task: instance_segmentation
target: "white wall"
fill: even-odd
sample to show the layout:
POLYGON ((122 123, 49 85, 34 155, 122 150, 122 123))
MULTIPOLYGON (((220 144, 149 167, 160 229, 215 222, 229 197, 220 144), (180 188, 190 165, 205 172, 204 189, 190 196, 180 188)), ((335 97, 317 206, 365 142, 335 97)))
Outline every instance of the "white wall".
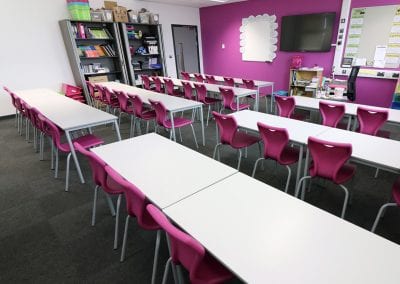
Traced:
MULTIPOLYGON (((16 1, 7 1, 7 6, 2 10, 0 21, 2 40, 0 47, 0 84, 16 90, 20 89, 44 87, 59 90, 62 82, 74 83, 68 59, 66 53, 59 26, 58 21, 69 17, 65 0, 20 0, 16 1)), ((160 15, 160 23, 162 23, 167 72, 169 76, 176 76, 171 24, 178 24, 197 25, 200 33, 200 26, 199 9, 181 6, 176 6, 132 0, 119 0, 118 4, 127 8, 138 10, 145 8, 160 15)), ((104 0, 91 0, 90 3, 93 8, 100 8, 103 4, 104 0)), ((0 94, 4 95, 2 88, 0 94)), ((202 67, 202 56, 200 60, 202 67)), ((200 49, 200 57, 202 53, 200 49)))

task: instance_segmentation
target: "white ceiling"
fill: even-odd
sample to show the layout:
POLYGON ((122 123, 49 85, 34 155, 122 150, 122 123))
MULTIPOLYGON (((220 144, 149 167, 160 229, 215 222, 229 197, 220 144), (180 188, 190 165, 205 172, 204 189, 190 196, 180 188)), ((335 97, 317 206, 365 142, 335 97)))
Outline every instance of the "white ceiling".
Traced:
POLYGON ((236 2, 240 2, 245 1, 247 0, 218 0, 221 1, 225 1, 223 2, 217 2, 209 0, 142 0, 140 1, 149 2, 154 2, 166 4, 177 5, 195 7, 199 8, 201 7, 205 7, 219 5, 231 3, 236 2))

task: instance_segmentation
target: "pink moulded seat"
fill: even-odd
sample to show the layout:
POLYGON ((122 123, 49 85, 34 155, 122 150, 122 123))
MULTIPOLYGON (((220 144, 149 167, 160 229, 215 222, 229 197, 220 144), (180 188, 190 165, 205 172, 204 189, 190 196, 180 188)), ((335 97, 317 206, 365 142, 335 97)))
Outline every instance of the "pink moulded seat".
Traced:
POLYGON ((154 91, 155 91, 159 93, 165 93, 165 89, 162 86, 163 83, 162 82, 157 76, 152 76, 151 79, 152 79, 155 86, 154 91))
POLYGON ((206 79, 206 82, 210 84, 217 84, 217 82, 214 76, 212 75, 205 75, 206 79))
POLYGON ((4 91, 6 91, 10 96, 13 107, 14 105, 15 111, 15 125, 17 128, 18 120, 19 122, 18 118, 19 119, 18 117, 19 115, 17 107, 16 108, 15 95, 13 93, 8 87, 4 86, 3 87, 4 91))
POLYGON ((204 83, 205 80, 202 74, 196 73, 194 73, 195 81, 200 83, 204 83))
POLYGON ((194 83, 197 95, 197 100, 208 106, 207 119, 207 127, 208 125, 210 114, 212 104, 213 105, 217 105, 221 103, 221 100, 215 98, 207 97, 207 90, 204 84, 200 83, 194 83))
POLYGON ((196 100, 196 96, 194 95, 193 94, 193 88, 190 82, 186 82, 182 81, 183 88, 184 92, 184 98, 191 100, 196 100))
POLYGON ((106 101, 106 105, 108 106, 110 112, 113 111, 115 115, 116 110, 120 109, 119 108, 119 102, 117 97, 113 90, 109 89, 110 88, 106 87, 103 89, 106 101))
POLYGON ((144 89, 148 90, 152 90, 153 89, 151 85, 151 81, 148 75, 143 75, 145 74, 141 75, 142 84, 144 89))
POLYGON ((181 74, 181 78, 184 80, 188 80, 189 81, 191 80, 190 75, 188 72, 181 71, 180 74, 181 74))
POLYGON ((173 96, 178 97, 182 97, 185 95, 179 90, 174 88, 174 84, 172 79, 166 78, 164 78, 164 83, 166 90, 167 94, 173 96))
POLYGON ((234 79, 230 77, 223 77, 225 85, 226 86, 230 87, 234 87, 235 85, 234 79))
POLYGON ((388 119, 388 110, 377 110, 359 106, 357 109, 357 117, 359 125, 358 132, 365 134, 386 138, 390 138, 390 132, 379 130, 388 119))
POLYGON ((156 116, 156 114, 154 110, 153 109, 145 108, 141 99, 139 96, 133 94, 129 94, 129 100, 132 102, 134 115, 133 125, 131 120, 131 124, 130 133, 130 137, 134 136, 134 134, 136 123, 138 123, 137 126, 140 135, 141 131, 140 122, 142 121, 146 121, 146 133, 148 133, 149 129, 149 123, 151 120, 155 120, 156 116))
POLYGON ((296 114, 294 114, 295 104, 295 98, 292 96, 276 96, 274 97, 278 110, 278 115, 283 117, 295 119, 300 120, 304 120, 305 118, 304 116, 296 114))
MULTIPOLYGON (((352 152, 352 145, 347 143, 339 143, 326 141, 313 137, 308 137, 308 148, 312 158, 312 162, 309 171, 310 176, 306 176, 300 179, 296 191, 296 197, 297 197, 300 187, 303 181, 314 177, 320 177, 331 181, 340 186, 345 191, 345 197, 341 215, 341 218, 344 218, 349 195, 348 189, 343 184, 351 179, 355 173, 355 166, 346 163, 350 159, 352 152)), ((300 198, 304 200, 305 191, 303 187, 300 198)))
POLYGON ((322 118, 322 123, 323 125, 332 127, 336 128, 343 117, 345 113, 345 105, 343 104, 337 104, 324 101, 320 101, 319 103, 319 107, 322 118))
MULTIPOLYGON (((170 130, 170 139, 172 139, 172 124, 171 120, 167 118, 167 110, 163 104, 162 102, 158 101, 151 100, 149 99, 150 104, 151 104, 155 111, 156 115, 156 121, 157 125, 165 128, 166 129, 170 130)), ((175 129, 179 129, 179 133, 180 132, 180 128, 185 126, 190 125, 194 138, 195 144, 198 149, 198 145, 196 135, 193 126, 193 122, 192 120, 181 117, 174 117, 173 120, 175 129)), ((182 136, 180 134, 181 138, 181 142, 182 140, 182 136)), ((156 128, 156 133, 157 131, 157 126, 156 128)))
MULTIPOLYGON (((242 79, 244 88, 250 89, 253 90, 257 90, 257 88, 255 84, 254 80, 246 79, 242 79)), ((268 110, 268 97, 272 98, 271 97, 271 94, 265 93, 263 93, 259 92, 259 99, 264 98, 265 98, 266 113, 268 110)), ((250 95, 251 98, 255 100, 256 99, 256 95, 250 95)))
POLYGON ((96 95, 97 90, 96 85, 89 81, 86 81, 86 84, 89 92, 89 96, 91 100, 90 105, 97 108, 99 107, 99 99, 98 95, 96 95))
POLYGON ((115 216, 114 243, 114 249, 117 249, 118 245, 119 218, 119 212, 121 201, 122 194, 124 193, 124 189, 109 175, 107 173, 105 169, 107 164, 102 160, 95 154, 87 149, 83 146, 75 141, 74 146, 77 151, 83 155, 88 159, 92 174, 93 181, 95 185, 94 192, 91 225, 94 226, 96 221, 97 198, 98 192, 100 188, 105 192, 105 196, 109 206, 112 216, 115 216), (116 210, 109 195, 118 195, 116 210))
POLYGON ((211 284, 224 283, 233 278, 233 274, 207 252, 203 246, 196 240, 173 225, 162 212, 162 211, 150 203, 147 207, 147 210, 153 218, 166 233, 170 243, 170 251, 171 255, 166 264, 162 283, 165 283, 168 276, 168 270, 170 265, 176 266, 179 265, 183 266, 189 273, 190 283, 197 284, 203 284, 207 283, 211 284))
POLYGON ((251 108, 249 104, 239 104, 239 107, 238 107, 234 97, 234 92, 232 88, 219 87, 219 89, 223 99, 223 107, 221 110, 222 113, 222 110, 226 109, 234 111, 238 111, 251 108))
POLYGON ((258 122, 257 124, 259 131, 261 137, 264 145, 263 157, 256 160, 253 170, 252 177, 254 177, 257 167, 259 162, 265 159, 271 159, 276 161, 280 164, 286 166, 288 171, 288 175, 285 188, 285 192, 289 191, 288 190, 291 176, 291 168, 288 166, 298 162, 299 158, 299 149, 289 146, 289 134, 285 128, 274 127, 258 122))
MULTIPOLYGON (((219 149, 220 145, 229 145, 233 148, 238 150, 238 162, 237 169, 239 170, 240 168, 242 153, 241 149, 248 147, 259 142, 260 142, 260 138, 246 133, 247 132, 238 131, 238 127, 235 118, 229 115, 221 114, 217 112, 213 111, 213 115, 216 121, 217 126, 219 131, 220 142, 216 144, 214 149, 213 158, 215 159, 218 152, 218 161, 220 156, 219 149)), ((261 147, 260 152, 261 154, 261 147)))

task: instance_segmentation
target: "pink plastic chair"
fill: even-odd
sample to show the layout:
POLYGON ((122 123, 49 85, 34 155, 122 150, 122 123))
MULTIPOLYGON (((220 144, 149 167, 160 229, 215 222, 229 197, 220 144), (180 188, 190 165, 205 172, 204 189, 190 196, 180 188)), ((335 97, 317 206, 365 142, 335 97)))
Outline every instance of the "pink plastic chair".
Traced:
MULTIPOLYGON (((59 177, 58 176, 58 166, 59 156, 58 152, 60 151, 68 154, 67 158, 66 175, 65 191, 68 191, 69 183, 69 174, 70 166, 71 150, 69 144, 61 142, 61 130, 52 122, 44 116, 39 114, 38 118, 42 121, 43 125, 46 130, 44 131, 52 137, 53 143, 55 147, 56 160, 55 171, 55 178, 59 177)), ((72 143, 78 142, 83 147, 87 149, 93 147, 98 146, 104 143, 104 141, 96 136, 92 134, 86 134, 88 135, 81 136, 72 140, 72 143)))
POLYGON ((357 109, 357 117, 359 125, 358 132, 365 134, 387 138, 390 138, 390 133, 386 131, 380 131, 379 128, 387 121, 388 117, 388 111, 384 110, 379 110, 371 109, 359 106, 357 109))
POLYGON ((259 131, 261 137, 264 145, 264 150, 263 157, 256 160, 253 170, 252 177, 254 177, 257 167, 258 163, 266 159, 270 159, 274 160, 280 164, 286 166, 288 173, 285 189, 285 193, 288 191, 291 175, 291 168, 288 166, 298 162, 299 156, 299 150, 296 148, 288 146, 289 140, 289 134, 285 128, 274 127, 258 122, 257 124, 259 131))
MULTIPOLYGON (((220 113, 213 111, 213 115, 216 121, 219 131, 220 142, 216 144, 214 149, 213 158, 215 159, 218 150, 218 161, 220 156, 219 147, 222 145, 229 145, 234 148, 238 150, 238 162, 237 169, 239 170, 240 168, 242 153, 241 149, 248 147, 260 141, 260 138, 246 133, 238 130, 237 122, 236 122, 235 118, 229 115, 220 114, 220 113)), ((261 147, 260 149, 260 155, 261 153, 261 147)))
POLYGON ((295 104, 295 98, 292 96, 275 96, 274 99, 275 97, 276 104, 278 108, 278 112, 279 116, 300 120, 304 120, 305 118, 304 116, 296 114, 294 114, 295 104))
POLYGON ((114 94, 116 94, 119 104, 119 110, 120 108, 119 115, 119 125, 121 122, 121 117, 123 113, 127 114, 130 118, 131 124, 131 128, 132 126, 134 115, 134 111, 133 106, 128 96, 125 92, 121 91, 113 90, 114 94))
POLYGON ((159 209, 150 203, 147 207, 147 210, 152 217, 167 234, 170 244, 170 252, 171 256, 168 260, 166 264, 162 283, 166 283, 169 267, 172 263, 173 270, 178 265, 182 265, 189 273, 190 283, 196 284, 213 283, 224 283, 234 277, 230 271, 229 271, 210 254, 205 249, 197 240, 175 227, 159 209))
POLYGON ((174 84, 172 80, 168 78, 163 78, 167 94, 173 96, 178 97, 182 97, 185 95, 180 90, 174 89, 174 84))
POLYGON ((184 80, 186 80, 190 81, 191 80, 190 75, 188 72, 181 71, 181 78, 184 80))
POLYGON ((98 96, 96 96, 97 89, 95 85, 91 82, 90 81, 86 81, 87 89, 88 87, 89 94, 91 101, 91 105, 94 107, 98 108, 99 106, 99 100, 98 96))
POLYGON ((113 248, 117 250, 118 244, 119 220, 119 214, 122 194, 124 193, 124 189, 119 183, 114 180, 112 176, 108 175, 105 169, 107 164, 102 160, 95 154, 87 149, 79 143, 75 141, 74 146, 77 151, 83 155, 88 159, 92 174, 93 181, 95 185, 93 199, 93 203, 91 225, 94 226, 96 221, 97 195, 100 188, 105 192, 105 196, 112 215, 116 217, 115 219, 114 242, 113 248), (112 201, 110 195, 118 195, 116 210, 115 209, 112 201))
POLYGON ((217 82, 214 76, 212 75, 205 75, 206 79, 206 82, 210 84, 217 84, 217 82))
POLYGON ((208 125, 210 114, 212 104, 213 105, 217 105, 221 103, 221 100, 209 97, 207 97, 207 90, 204 84, 198 83, 194 83, 197 95, 197 100, 208 106, 207 119, 207 127, 208 125))
POLYGON ((328 102, 322 101, 319 102, 319 107, 322 118, 322 124, 328 126, 336 128, 338 124, 343 117, 345 113, 345 105, 343 104, 336 104, 328 102))
MULTIPOLYGON (((248 89, 255 90, 259 91, 258 90, 255 84, 254 80, 244 79, 242 79, 243 83, 243 86, 248 89)), ((259 92, 259 99, 265 98, 266 113, 268 110, 268 97, 272 98, 271 97, 271 94, 265 93, 263 93, 259 92)), ((250 97, 254 100, 256 99, 256 95, 250 95, 250 97)), ((272 100, 271 103, 272 105, 272 100)))
POLYGON ((119 110, 119 102, 117 97, 115 93, 107 87, 106 86, 103 90, 105 96, 106 102, 106 104, 108 107, 109 112, 113 112, 115 114, 116 111, 119 110))
POLYGON ((239 109, 238 107, 236 101, 235 103, 234 93, 233 89, 229 88, 219 87, 219 89, 223 99, 223 106, 220 112, 222 112, 222 110, 226 109, 234 111, 238 111, 251 108, 249 104, 239 104, 239 109))
POLYGON ((131 123, 130 136, 134 136, 135 127, 137 122, 139 123, 137 124, 139 135, 141 132, 140 121, 146 121, 146 133, 148 133, 149 129, 149 123, 151 120, 155 120, 156 116, 156 115, 155 111, 151 109, 145 108, 141 99, 138 95, 129 94, 129 96, 133 106, 134 117, 133 126, 131 123))
POLYGON ((141 75, 142 82, 143 86, 143 88, 147 90, 151 90, 152 89, 151 84, 151 82, 149 76, 145 75, 141 75))
POLYGON ((95 86, 97 89, 99 93, 98 100, 99 104, 99 108, 102 106, 100 105, 104 105, 106 106, 106 110, 108 111, 106 95, 105 94, 105 87, 104 87, 99 84, 95 84, 95 86))
MULTIPOLYGON (((297 196, 302 182, 313 177, 320 177, 331 181, 340 186, 345 191, 345 197, 341 215, 341 218, 344 218, 346 210, 349 194, 348 189, 343 184, 351 179, 355 173, 355 166, 347 164, 345 163, 350 159, 352 152, 352 145, 347 143, 338 143, 326 141, 313 137, 308 137, 308 148, 312 158, 312 162, 308 172, 311 174, 300 179, 296 191, 296 198, 297 196)), ((301 199, 304 200, 305 191, 303 187, 301 194, 301 199)))
POLYGON ((223 77, 225 85, 226 86, 233 87, 235 86, 234 79, 230 77, 223 77))
POLYGON ((205 80, 202 74, 196 73, 194 73, 195 81, 200 83, 204 83, 205 80))
POLYGON ((394 202, 395 203, 387 203, 383 205, 382 206, 379 210, 373 225, 371 232, 375 232, 377 226, 384 213, 388 207, 394 207, 392 206, 400 207, 400 177, 396 179, 396 180, 392 187, 392 195, 394 202))
POLYGON ((192 83, 182 81, 183 88, 184 92, 184 97, 187 99, 192 100, 196 100, 196 96, 194 95, 193 94, 193 88, 191 84, 192 83))
POLYGON ((154 85, 155 83, 155 87, 154 91, 158 92, 159 93, 165 93, 165 89, 162 87, 162 83, 160 79, 156 76, 152 76, 151 78, 152 78, 154 85))
MULTIPOLYGON (((170 130, 170 139, 172 139, 172 124, 171 120, 167 118, 167 110, 163 104, 162 102, 158 101, 150 100, 149 98, 149 101, 156 113, 156 121, 157 125, 163 127, 168 130, 170 130)), ((174 127, 175 129, 179 129, 180 137, 182 142, 182 137, 181 133, 180 128, 185 126, 190 125, 194 138, 196 146, 198 149, 198 145, 196 135, 193 126, 193 122, 192 120, 181 117, 174 117, 173 119, 174 127)), ((155 132, 157 133, 157 126, 155 132)))
POLYGON ((18 118, 19 119, 18 117, 19 115, 17 107, 16 108, 15 96, 11 90, 5 86, 3 86, 3 88, 10 96, 13 107, 14 105, 15 111, 15 125, 17 128, 18 120, 19 122, 18 118))

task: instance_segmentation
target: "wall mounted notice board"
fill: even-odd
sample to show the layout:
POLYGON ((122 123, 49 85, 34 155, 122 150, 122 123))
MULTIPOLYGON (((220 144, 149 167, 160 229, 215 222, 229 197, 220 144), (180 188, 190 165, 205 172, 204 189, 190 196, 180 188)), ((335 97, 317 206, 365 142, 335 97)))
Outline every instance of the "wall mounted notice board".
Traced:
POLYGON ((400 68, 400 5, 389 5, 387 6, 381 6, 357 8, 353 8, 351 12, 350 21, 342 64, 342 67, 346 67, 352 61, 352 65, 358 65, 377 68, 400 68))

